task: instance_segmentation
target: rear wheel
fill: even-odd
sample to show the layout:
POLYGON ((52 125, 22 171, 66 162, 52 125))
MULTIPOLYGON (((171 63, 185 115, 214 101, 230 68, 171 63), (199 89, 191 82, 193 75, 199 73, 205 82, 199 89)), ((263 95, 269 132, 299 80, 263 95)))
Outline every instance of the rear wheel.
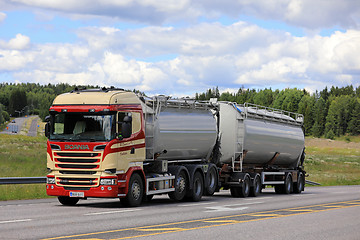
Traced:
POLYGON ((79 200, 79 198, 74 198, 66 196, 60 196, 59 195, 58 200, 62 205, 68 206, 72 206, 76 205, 76 204, 79 200))
POLYGON ((206 174, 206 179, 205 194, 203 195, 211 196, 214 194, 218 186, 218 175, 217 171, 215 167, 211 167, 207 173, 206 174))
POLYGON ((259 195, 261 193, 262 187, 260 175, 256 175, 254 179, 253 185, 254 186, 250 188, 250 196, 255 197, 259 195))
POLYGON ((250 177, 247 175, 246 175, 240 187, 231 187, 230 190, 232 196, 235 197, 241 197, 245 198, 249 196, 250 192, 250 177))
POLYGON ((196 172, 194 175, 192 185, 192 189, 189 189, 189 199, 196 202, 201 200, 203 194, 204 186, 204 181, 202 176, 200 172, 196 172))
POLYGON ((128 193, 125 198, 122 198, 121 201, 123 204, 129 207, 135 207, 140 205, 143 198, 144 190, 143 186, 143 182, 139 174, 135 173, 131 176, 129 183, 129 186, 128 193))
POLYGON ((275 192, 278 194, 290 194, 293 190, 293 183, 292 179, 291 174, 287 174, 286 177, 284 184, 279 185, 275 185, 275 192))
POLYGON ((180 201, 184 199, 188 186, 188 181, 186 175, 187 174, 183 171, 179 171, 181 172, 176 176, 175 181, 175 191, 168 194, 171 200, 180 201))
POLYGON ((284 191, 285 192, 283 193, 288 194, 292 193, 293 189, 293 183, 292 179, 291 174, 288 174, 286 178, 284 188, 285 186, 284 191))
POLYGON ((284 192, 284 184, 280 184, 282 185, 276 185, 274 186, 275 190, 276 193, 279 194, 283 194, 284 192))
POLYGON ((304 176, 302 172, 299 172, 298 178, 297 182, 293 184, 294 193, 297 193, 298 194, 302 192, 304 188, 305 183, 304 178, 304 176))

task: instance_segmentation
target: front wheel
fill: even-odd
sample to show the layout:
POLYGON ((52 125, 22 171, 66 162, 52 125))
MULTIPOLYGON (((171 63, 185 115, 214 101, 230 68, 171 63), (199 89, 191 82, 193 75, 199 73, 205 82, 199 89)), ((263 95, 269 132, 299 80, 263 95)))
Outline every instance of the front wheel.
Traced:
POLYGON ((60 196, 59 195, 58 200, 62 205, 68 206, 72 206, 76 205, 79 200, 79 198, 74 198, 66 196, 60 196))
POLYGON ((129 207, 135 207, 140 205, 143 198, 144 190, 143 186, 143 182, 139 174, 135 173, 131 176, 129 183, 129 187, 127 196, 124 198, 120 199, 123 204, 129 207))

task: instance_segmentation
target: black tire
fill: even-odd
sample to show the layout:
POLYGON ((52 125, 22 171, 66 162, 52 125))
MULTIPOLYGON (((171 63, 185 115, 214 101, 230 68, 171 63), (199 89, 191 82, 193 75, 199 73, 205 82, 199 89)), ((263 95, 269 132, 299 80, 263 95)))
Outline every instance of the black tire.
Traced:
POLYGON ((230 187, 230 192, 232 197, 239 198, 241 196, 240 192, 242 191, 241 187, 230 187))
POLYGON ((299 172, 298 178, 297 182, 293 184, 293 187, 294 193, 299 194, 304 190, 305 181, 304 176, 302 172, 299 172))
POLYGON ((196 171, 193 178, 192 187, 193 188, 189 189, 189 193, 188 195, 190 200, 196 202, 201 200, 203 194, 204 188, 204 181, 201 173, 196 171))
POLYGON ((250 189, 250 196, 255 197, 256 197, 261 194, 262 187, 260 175, 256 175, 253 182, 253 186, 250 189))
POLYGON ((153 199, 154 195, 146 195, 144 194, 143 198, 143 202, 149 202, 153 199))
POLYGON ((274 186, 275 190, 276 193, 279 194, 284 194, 284 191, 285 187, 284 186, 286 185, 282 184, 280 185, 276 185, 274 186))
POLYGON ((128 207, 135 207, 140 205, 142 201, 144 192, 143 182, 142 179, 139 174, 135 173, 131 176, 129 183, 129 186, 128 193, 125 198, 120 199, 123 204, 128 207))
POLYGON ((278 194, 289 194, 293 192, 293 183, 292 179, 291 174, 287 174, 286 177, 284 184, 279 185, 275 185, 275 192, 278 194))
POLYGON ((68 206, 72 206, 76 205, 79 200, 79 198, 75 198, 64 196, 60 196, 59 195, 58 200, 62 205, 68 206))
POLYGON ((168 194, 171 200, 179 201, 183 200, 186 195, 186 194, 188 187, 188 182, 186 174, 184 171, 180 171, 180 172, 175 178, 175 191, 168 194))
POLYGON ((287 174, 287 176, 285 180, 284 189, 284 194, 289 194, 293 192, 293 183, 292 179, 291 174, 287 174))
POLYGON ((206 174, 206 178, 205 180, 206 184, 205 188, 204 195, 208 196, 212 196, 215 192, 218 187, 218 175, 217 171, 215 167, 211 167, 206 174))
POLYGON ((275 192, 278 194, 284 194, 284 184, 280 184, 282 185, 275 185, 274 188, 275 188, 275 192))
POLYGON ((241 197, 245 198, 249 196, 250 192, 250 177, 247 175, 246 175, 240 187, 231 187, 230 190, 232 196, 235 197, 241 197))

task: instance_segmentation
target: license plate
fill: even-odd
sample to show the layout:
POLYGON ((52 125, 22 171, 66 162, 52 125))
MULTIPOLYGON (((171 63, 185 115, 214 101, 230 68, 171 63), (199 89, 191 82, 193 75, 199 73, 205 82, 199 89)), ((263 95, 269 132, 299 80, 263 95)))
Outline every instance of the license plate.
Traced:
POLYGON ((83 199, 84 195, 84 192, 70 192, 69 195, 71 197, 82 197, 83 199))

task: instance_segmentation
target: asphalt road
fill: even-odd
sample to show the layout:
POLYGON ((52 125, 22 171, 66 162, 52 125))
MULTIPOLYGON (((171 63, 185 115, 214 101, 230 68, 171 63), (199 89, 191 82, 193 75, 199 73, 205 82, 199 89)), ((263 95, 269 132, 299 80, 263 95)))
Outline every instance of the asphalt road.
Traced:
MULTIPOLYGON (((0 134, 19 134, 22 129, 24 125, 24 122, 29 118, 25 117, 20 117, 18 118, 14 118, 15 122, 10 122, 4 130, 0 132, 0 134)), ((31 121, 29 129, 28 136, 37 136, 38 120, 38 116, 31 121)))
POLYGON ((0 132, 0 134, 16 134, 20 133, 21 130, 24 123, 24 121, 28 118, 22 117, 18 118, 15 118, 15 123, 10 122, 4 130, 5 131, 0 132))
POLYGON ((95 199, 83 200, 73 207, 62 206, 54 199, 11 201, 0 202, 0 239, 129 239, 133 238, 148 239, 263 239, 346 239, 360 239, 360 186, 339 186, 337 187, 308 187, 302 194, 284 195, 276 195, 272 189, 266 189, 263 194, 255 198, 231 198, 229 191, 222 191, 211 197, 205 197, 199 202, 173 202, 165 195, 157 196, 150 202, 136 208, 125 208, 115 199, 95 199))
POLYGON ((37 136, 38 121, 38 117, 35 117, 32 121, 29 129, 28 136, 33 136, 33 137, 37 136))

